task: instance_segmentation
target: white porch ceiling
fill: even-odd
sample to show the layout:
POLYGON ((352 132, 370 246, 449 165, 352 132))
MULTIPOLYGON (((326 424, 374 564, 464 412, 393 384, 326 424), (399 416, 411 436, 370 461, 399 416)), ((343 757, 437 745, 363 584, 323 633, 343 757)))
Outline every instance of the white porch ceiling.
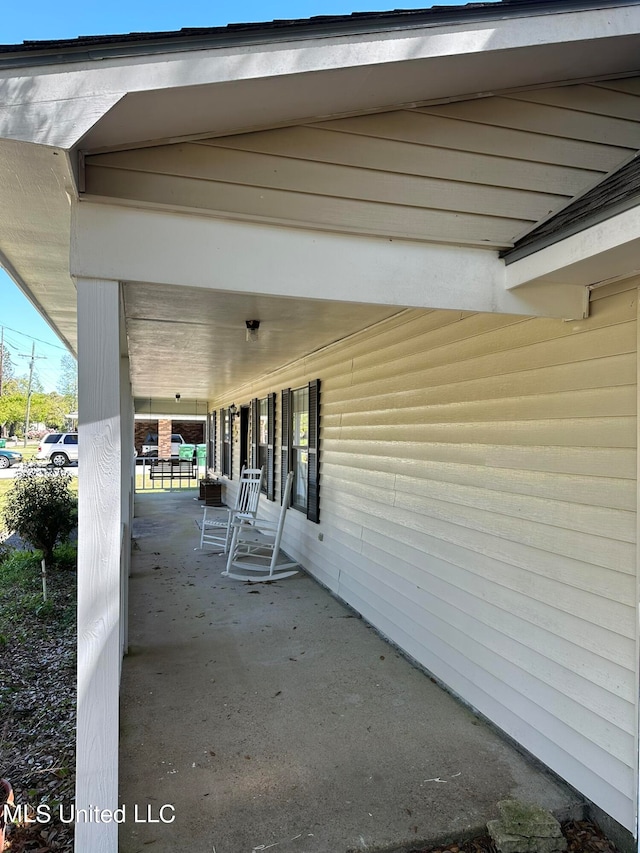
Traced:
POLYGON ((132 384, 135 397, 159 397, 180 394, 183 399, 213 400, 275 369, 396 313, 399 309, 317 300, 303 300, 238 294, 184 287, 178 288, 141 283, 126 283, 123 290, 132 384), (257 342, 246 342, 246 320, 261 320, 257 342))

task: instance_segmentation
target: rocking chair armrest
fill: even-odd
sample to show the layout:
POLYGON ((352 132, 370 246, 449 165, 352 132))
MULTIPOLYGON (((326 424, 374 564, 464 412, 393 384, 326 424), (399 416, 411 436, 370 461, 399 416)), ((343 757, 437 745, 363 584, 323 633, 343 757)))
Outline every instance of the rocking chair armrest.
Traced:
MULTIPOLYGON (((230 515, 235 511, 227 507, 215 507, 216 510, 222 511, 217 517, 205 515, 203 520, 204 526, 214 524, 212 525, 228 524, 229 520, 232 516, 230 515), (224 515, 225 511, 227 515, 224 515)), ((206 507, 205 510, 210 508, 206 507)), ((214 509, 212 506, 211 509, 214 509)))
POLYGON ((240 518, 231 520, 231 526, 235 528, 248 530, 256 532, 263 530, 271 531, 276 529, 279 522, 266 519, 257 519, 240 518))

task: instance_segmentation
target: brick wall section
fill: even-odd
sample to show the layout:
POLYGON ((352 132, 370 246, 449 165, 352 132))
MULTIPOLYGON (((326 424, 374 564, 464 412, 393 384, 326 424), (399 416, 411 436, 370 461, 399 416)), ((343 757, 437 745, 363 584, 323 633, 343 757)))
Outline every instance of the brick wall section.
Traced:
POLYGON ((136 449, 139 455, 142 453, 142 445, 146 443, 146 438, 149 433, 157 433, 158 429, 158 421, 149 419, 151 420, 135 420, 135 434, 134 441, 136 449))
POLYGON ((171 445, 172 423, 171 419, 158 419, 158 458, 171 458, 171 445))
POLYGON ((173 420, 173 425, 172 432, 182 435, 186 443, 195 445, 204 443, 204 422, 194 422, 173 420))

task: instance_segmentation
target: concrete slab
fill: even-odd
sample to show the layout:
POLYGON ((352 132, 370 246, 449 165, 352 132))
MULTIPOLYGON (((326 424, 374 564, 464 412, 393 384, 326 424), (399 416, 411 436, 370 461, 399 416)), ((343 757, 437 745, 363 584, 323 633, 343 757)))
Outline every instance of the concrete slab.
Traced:
POLYGON ((202 505, 192 493, 145 494, 137 497, 136 542, 130 586, 130 653, 123 664, 121 730, 121 794, 128 819, 121 826, 120 853, 187 851, 191 853, 253 853, 273 848, 274 853, 343 853, 347 851, 408 850, 484 832, 488 820, 498 817, 497 803, 509 797, 540 805, 560 817, 582 815, 579 797, 540 769, 398 653, 369 626, 305 574, 268 585, 252 585, 221 578, 224 558, 197 550, 202 505), (173 823, 134 822, 134 805, 140 818, 158 820, 162 805, 173 806, 162 814, 173 823))

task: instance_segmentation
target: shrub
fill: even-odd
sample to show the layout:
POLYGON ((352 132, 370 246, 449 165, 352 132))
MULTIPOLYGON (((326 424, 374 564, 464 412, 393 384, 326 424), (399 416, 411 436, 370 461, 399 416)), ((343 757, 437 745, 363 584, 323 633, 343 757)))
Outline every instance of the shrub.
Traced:
POLYGON ((6 527, 14 531, 24 540, 41 551, 47 565, 52 565, 55 544, 66 542, 77 521, 77 500, 70 490, 71 476, 63 471, 55 469, 26 468, 17 475, 11 488, 7 494, 4 515, 6 527))
POLYGON ((75 543, 68 542, 64 542, 54 549, 53 557, 56 568, 64 570, 76 570, 77 566, 77 547, 75 543))

